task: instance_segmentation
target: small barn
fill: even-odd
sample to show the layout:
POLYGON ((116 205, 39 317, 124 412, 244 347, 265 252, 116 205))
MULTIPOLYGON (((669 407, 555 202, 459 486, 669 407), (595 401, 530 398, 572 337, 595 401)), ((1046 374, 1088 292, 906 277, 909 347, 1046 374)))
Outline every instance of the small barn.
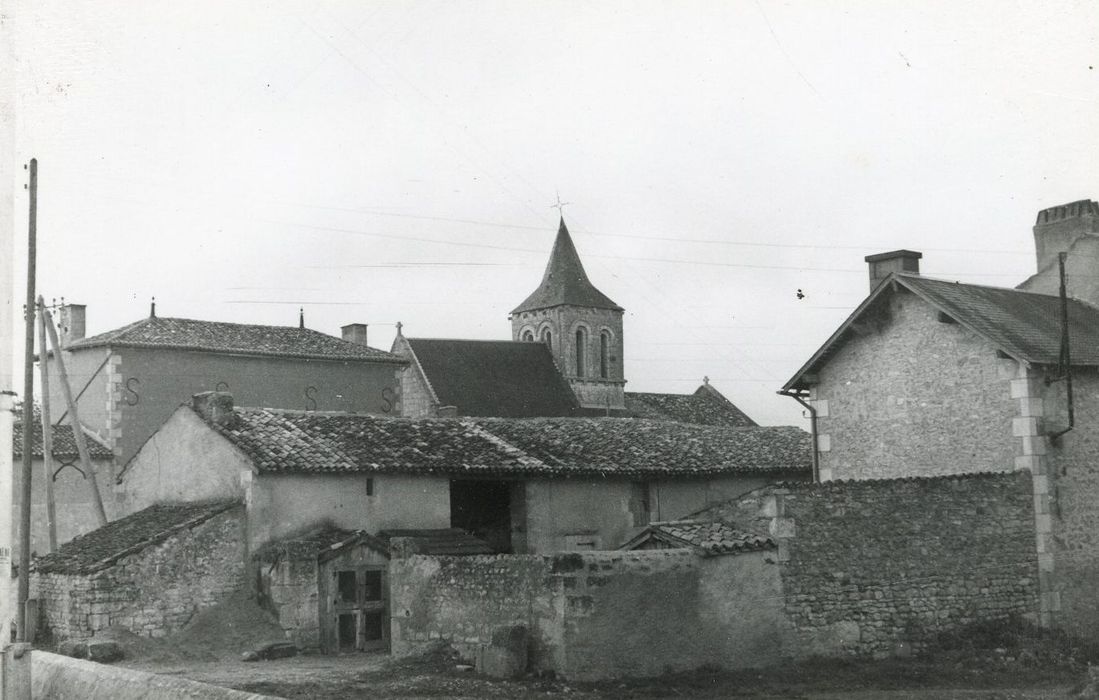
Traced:
POLYGON ((55 640, 93 636, 111 627, 120 627, 141 636, 162 637, 183 628, 198 610, 215 605, 246 586, 245 564, 244 509, 238 502, 214 502, 210 503, 162 504, 150 507, 78 537, 60 547, 58 551, 34 560, 31 579, 32 597, 39 600, 40 622, 55 640))
POLYGON ((485 543, 458 529, 408 530, 384 531, 377 536, 326 525, 301 534, 268 543, 254 554, 259 603, 272 611, 288 637, 303 648, 319 650, 327 654, 387 649, 389 642, 389 606, 388 569, 391 539, 402 538, 400 546, 405 553, 443 555, 488 554, 492 551, 485 543))

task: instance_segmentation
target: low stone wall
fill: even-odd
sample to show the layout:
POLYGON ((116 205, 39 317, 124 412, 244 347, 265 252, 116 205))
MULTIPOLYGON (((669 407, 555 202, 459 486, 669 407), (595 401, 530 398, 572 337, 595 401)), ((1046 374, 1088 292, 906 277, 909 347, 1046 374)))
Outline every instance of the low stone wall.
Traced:
POLYGON ((192 700, 196 698, 207 698, 213 700, 264 700, 274 697, 219 687, 174 676, 165 676, 114 666, 110 666, 35 650, 31 653, 31 678, 32 698, 79 698, 83 700, 134 700, 152 698, 163 700, 192 700))
POLYGON ((163 542, 152 545, 119 560, 104 570, 85 575, 52 573, 32 575, 32 597, 39 599, 40 621, 55 640, 91 636, 111 626, 119 626, 141 636, 160 637, 183 627, 198 610, 214 605, 230 594, 243 589, 246 583, 243 508, 233 508, 193 527, 176 533, 163 542))
POLYGON ((770 488, 753 495, 773 518, 772 533, 778 537, 786 615, 794 629, 793 652, 801 654, 889 655, 905 645, 918 650, 940 634, 974 622, 1021 614, 1037 621, 1039 589, 1031 481, 1029 472, 932 478, 831 483, 770 488))
POLYGON ((704 558, 687 549, 626 552, 576 552, 542 556, 426 557, 393 558, 390 565, 392 651, 397 657, 415 653, 440 640, 452 644, 465 659, 474 660, 491 643, 494 631, 514 625, 526 626, 531 636, 530 662, 533 670, 552 670, 571 679, 588 680, 626 675, 647 676, 711 664, 733 668, 760 665, 782 653, 784 627, 778 573, 773 551, 704 558))

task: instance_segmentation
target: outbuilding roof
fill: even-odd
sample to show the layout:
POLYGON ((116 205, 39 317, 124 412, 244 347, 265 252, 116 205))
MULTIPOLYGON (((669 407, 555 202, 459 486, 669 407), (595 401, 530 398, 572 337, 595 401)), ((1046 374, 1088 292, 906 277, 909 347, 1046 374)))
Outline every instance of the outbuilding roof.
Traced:
POLYGON ((459 528, 448 528, 444 529, 392 529, 379 531, 378 537, 389 544, 393 538, 406 538, 413 549, 412 553, 436 556, 462 556, 495 554, 494 550, 484 541, 459 528))
POLYGON ((578 409, 575 395, 558 370, 549 349, 542 343, 503 341, 405 338, 436 399, 441 406, 455 406, 459 415, 481 417, 571 416, 578 409))
POLYGON ((564 305, 569 305, 622 311, 623 309, 595 287, 588 278, 567 228, 562 218, 559 225, 559 230, 542 280, 538 288, 513 310, 512 314, 564 305))
MULTIPOLYGON (((65 460, 79 456, 74 435, 70 424, 52 425, 52 457, 65 460)), ((93 434, 85 429, 86 442, 91 459, 109 460, 114 458, 112 450, 104 444, 93 434)), ((42 459, 44 447, 41 423, 35 422, 32 434, 32 456, 37 459, 42 459)), ((23 423, 19 421, 13 425, 13 454, 16 459, 22 458, 23 423)))
POLYGON ((98 347, 126 347, 208 351, 220 353, 331 360, 392 362, 405 364, 405 359, 384 351, 301 327, 257 325, 162 317, 149 317, 117 329, 75 341, 67 346, 67 351, 98 347))
POLYGON ((386 418, 362 415, 237 408, 230 416, 211 425, 250 458, 257 471, 273 473, 410 473, 467 475, 671 477, 742 473, 800 473, 811 469, 809 434, 795 427, 726 428, 636 419, 594 418, 559 418, 458 420, 386 418))
POLYGON ((625 392, 625 404, 627 412, 634 417, 667 420, 704 425, 732 427, 748 427, 758 425, 751 418, 708 383, 704 383, 693 394, 675 394, 636 392, 625 392))
MULTIPOLYGON (((1055 365, 1059 362, 1061 333, 1060 300, 1058 296, 1014 289, 968 284, 935 279, 913 274, 892 273, 849 317, 801 369, 784 386, 785 391, 806 389, 812 384, 811 377, 844 343, 853 325, 881 299, 901 288, 911 292, 954 321, 987 339, 996 348, 1016 359, 1041 365, 1055 365)), ((1099 366, 1099 309, 1077 299, 1067 299, 1071 362, 1076 366, 1099 366)))
POLYGON ((734 554, 774 548, 775 544, 772 538, 739 530, 730 524, 722 522, 709 522, 694 520, 678 520, 652 523, 636 536, 619 548, 629 550, 643 548, 648 543, 654 540, 669 547, 691 547, 706 555, 734 554))
POLYGON ((122 558, 164 541, 180 531, 196 526, 240 504, 234 501, 207 503, 167 504, 155 505, 110 523, 61 545, 57 551, 38 558, 33 568, 40 573, 77 574, 84 575, 94 573, 107 568, 122 558))

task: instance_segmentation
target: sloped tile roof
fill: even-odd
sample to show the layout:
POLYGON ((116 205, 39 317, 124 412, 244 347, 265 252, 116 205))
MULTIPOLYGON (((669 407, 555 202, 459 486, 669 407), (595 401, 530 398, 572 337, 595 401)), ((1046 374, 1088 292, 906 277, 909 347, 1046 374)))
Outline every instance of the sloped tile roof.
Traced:
POLYGON ((216 503, 163 504, 155 505, 115 521, 63 544, 56 552, 40 557, 35 561, 34 570, 41 573, 77 574, 84 575, 94 573, 107 568, 122 558, 164 541, 181 530, 193 527, 240 504, 236 502, 214 502, 216 503))
MULTIPOLYGON (((52 455, 56 458, 66 460, 78 457, 78 452, 74 435, 71 426, 67 424, 53 426, 52 435, 52 455)), ((86 442, 91 459, 109 460, 114 458, 113 452, 105 445, 85 430, 86 442)), ((43 434, 41 423, 35 423, 32 438, 32 456, 41 460, 43 453, 43 434)), ((13 424, 13 454, 16 459, 22 458, 22 447, 23 425, 21 421, 13 424)))
MULTIPOLYGON (((935 279, 912 274, 893 273, 862 303, 813 356, 784 386, 784 390, 805 389, 811 384, 805 375, 814 373, 843 345, 848 329, 882 297, 893 292, 891 281, 913 293, 955 321, 987 339, 995 347, 1009 355, 1025 361, 1043 365, 1056 365, 1059 359, 1061 332, 1060 300, 1058 296, 1014 289, 967 284, 935 279)), ((1099 309, 1079 300, 1069 299, 1067 303, 1071 359, 1074 366, 1099 366, 1099 309)))
POLYGON ((588 278, 567 228, 562 218, 560 222, 559 229, 543 278, 539 286, 528 298, 512 311, 513 314, 532 310, 548 308, 561 305, 570 305, 623 311, 621 307, 616 304, 594 286, 588 278))
POLYGON ((441 406, 455 406, 461 416, 497 417, 571 416, 576 411, 577 403, 573 392, 556 367, 549 349, 542 343, 473 340, 405 338, 441 406))
POLYGON ((636 392, 625 392, 625 403, 627 412, 634 417, 676 421, 704 425, 732 427, 748 427, 758 425, 734 404, 709 384, 703 384, 692 394, 675 394, 636 392))
POLYGON ((489 432, 562 473, 584 472, 610 476, 705 475, 709 474, 803 472, 812 468, 809 433, 795 427, 761 427, 729 428, 630 418, 548 418, 521 420, 483 419, 478 422, 489 432))
POLYGON ((495 553, 486 542, 459 528, 449 528, 447 529, 392 529, 379 531, 378 537, 389 543, 393 538, 409 538, 417 554, 440 556, 482 555, 495 553))
POLYGON ((381 350, 350 342, 309 329, 289 326, 272 326, 219 322, 163 317, 149 317, 115 330, 82 339, 72 343, 65 349, 74 350, 104 346, 193 350, 222 353, 315 359, 359 361, 406 362, 401 358, 381 350))
POLYGON ((772 538, 739 530, 730 524, 722 522, 709 522, 694 520, 682 520, 652 523, 620 549, 634 549, 652 538, 674 547, 692 547, 707 555, 733 554, 774 548, 775 544, 772 538))
POLYGON ((323 525, 301 534, 283 538, 269 542, 261 547, 253 554, 253 558, 262 561, 273 562, 283 558, 320 558, 337 553, 349 545, 359 542, 365 542, 376 550, 388 556, 388 547, 384 541, 372 536, 361 530, 349 530, 328 525, 323 525))
POLYGON ((541 470, 539 465, 515 450, 502 446, 476 426, 455 420, 416 420, 359 415, 238 408, 225 424, 212 426, 249 456, 259 472, 334 473, 456 473, 468 474, 524 473, 541 470))
POLYGON ((212 426, 247 455, 260 473, 403 473, 479 475, 663 477, 745 473, 804 473, 811 469, 809 434, 795 427, 724 428, 632 419, 595 418, 440 420, 417 420, 356 415, 239 408, 223 423, 212 426))

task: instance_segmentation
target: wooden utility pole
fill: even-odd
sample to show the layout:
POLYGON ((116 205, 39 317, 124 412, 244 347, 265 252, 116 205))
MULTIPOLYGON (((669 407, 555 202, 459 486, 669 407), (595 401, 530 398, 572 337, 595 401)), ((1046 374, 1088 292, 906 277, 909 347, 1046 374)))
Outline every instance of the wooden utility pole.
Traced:
POLYGON ((58 546, 57 539, 56 511, 54 491, 53 466, 52 422, 50 408, 48 360, 48 354, 44 315, 45 309, 44 299, 40 294, 37 301, 38 317, 38 338, 40 374, 41 406, 41 419, 43 451, 43 474, 45 489, 49 543, 49 552, 55 552, 58 546))
POLYGON ((22 443, 22 452, 20 528, 20 556, 17 604, 17 641, 24 643, 27 639, 26 603, 29 597, 32 489, 33 441, 33 373, 35 306, 37 176, 37 160, 32 158, 29 164, 29 202, 26 299, 25 310, 25 340, 22 443))
POLYGON ((78 414, 76 405, 68 379, 61 348, 51 315, 48 309, 43 308, 43 318, 57 365, 61 388, 65 397, 68 409, 68 417, 74 436, 83 469, 87 476, 97 514, 98 526, 102 526, 108 523, 97 481, 96 474, 89 455, 86 440, 78 414))

